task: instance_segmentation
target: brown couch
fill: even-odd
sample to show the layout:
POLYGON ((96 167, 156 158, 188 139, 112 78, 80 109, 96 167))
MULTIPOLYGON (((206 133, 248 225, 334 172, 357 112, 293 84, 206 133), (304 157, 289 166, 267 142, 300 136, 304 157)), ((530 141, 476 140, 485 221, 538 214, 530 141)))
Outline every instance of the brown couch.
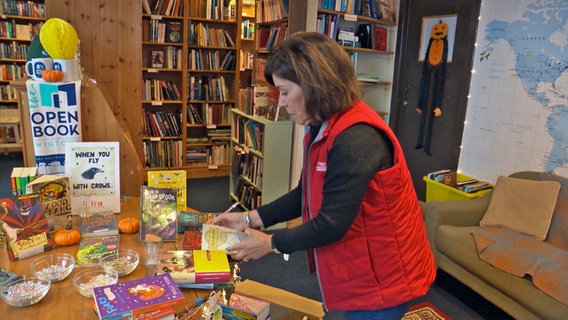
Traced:
MULTIPOLYGON (((438 267, 469 287, 516 319, 568 319, 568 305, 564 304, 553 298, 536 287, 529 276, 520 277, 501 270, 480 259, 472 233, 480 228, 480 221, 486 212, 492 196, 491 192, 483 196, 472 200, 443 202, 434 201, 427 203, 424 207, 425 222, 428 236, 438 267)), ((510 176, 525 179, 538 179, 540 172, 520 172, 510 176)), ((565 224, 566 220, 553 219, 552 223, 561 223, 565 224)), ((567 277, 565 273, 558 277, 567 277)), ((563 230, 568 230, 567 224, 563 230)))

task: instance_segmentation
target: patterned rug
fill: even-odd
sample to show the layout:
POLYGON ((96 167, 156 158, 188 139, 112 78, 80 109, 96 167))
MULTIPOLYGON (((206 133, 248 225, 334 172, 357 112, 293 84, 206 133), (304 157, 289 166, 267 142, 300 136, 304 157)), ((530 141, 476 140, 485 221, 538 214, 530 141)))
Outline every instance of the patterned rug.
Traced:
POLYGON ((419 304, 411 306, 409 312, 407 312, 401 320, 451 320, 451 318, 445 314, 429 302, 424 302, 419 304))

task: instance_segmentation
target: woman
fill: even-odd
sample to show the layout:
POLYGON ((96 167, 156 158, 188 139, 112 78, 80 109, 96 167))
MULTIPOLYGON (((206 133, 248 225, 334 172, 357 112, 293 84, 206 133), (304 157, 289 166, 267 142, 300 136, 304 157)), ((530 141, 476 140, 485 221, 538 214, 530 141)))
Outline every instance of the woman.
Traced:
POLYGON ((350 59, 342 47, 323 34, 312 32, 295 33, 275 48, 265 68, 264 74, 267 81, 279 89, 279 105, 287 110, 291 120, 300 125, 305 125, 303 170, 300 183, 296 188, 274 201, 249 212, 224 213, 209 222, 246 231, 250 237, 227 250, 234 252, 232 257, 237 260, 257 259, 271 252, 286 253, 307 249, 309 269, 317 272, 325 308, 329 310, 346 310, 345 319, 400 319, 408 309, 409 301, 426 293, 435 278, 435 264, 427 239, 418 201, 401 147, 392 131, 379 115, 361 100, 361 93, 350 59), (267 227, 300 216, 304 222, 295 228, 279 230, 272 234, 267 234, 253 228, 267 227))

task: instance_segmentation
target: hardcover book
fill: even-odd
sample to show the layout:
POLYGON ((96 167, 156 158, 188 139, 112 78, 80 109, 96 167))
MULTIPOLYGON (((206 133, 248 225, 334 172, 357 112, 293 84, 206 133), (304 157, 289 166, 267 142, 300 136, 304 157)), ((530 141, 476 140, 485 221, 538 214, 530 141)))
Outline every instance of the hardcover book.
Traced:
POLYGON ((39 194, 45 216, 48 222, 49 232, 54 233, 59 230, 64 229, 72 229, 73 225, 72 216, 72 212, 70 196, 69 178, 64 176, 50 175, 43 175, 30 182, 27 186, 27 193, 35 193, 39 194))
POLYGON ((106 210, 116 213, 120 212, 120 167, 119 160, 120 158, 118 142, 78 142, 78 143, 66 143, 65 170, 66 174, 69 178, 71 193, 71 204, 74 214, 78 214, 88 212, 96 212, 106 210))
POLYGON ((165 241, 177 241, 177 190, 170 188, 160 188, 156 187, 142 186, 140 197, 140 214, 141 218, 140 239, 144 240, 147 234, 151 234, 159 237, 165 241))
POLYGON ((82 237, 79 244, 76 256, 76 267, 83 267, 94 266, 98 265, 99 259, 103 255, 116 253, 118 251, 119 239, 119 235, 109 235, 107 236, 96 236, 82 237))
POLYGON ((16 261, 53 249, 53 241, 49 233, 48 224, 43 212, 43 208, 38 194, 28 194, 2 199, 0 199, 0 236, 3 236, 6 244, 9 261, 16 261))
POLYGON ((157 309, 175 305, 184 301, 184 295, 169 274, 161 274, 153 276, 119 283, 105 286, 97 287, 93 289, 93 296, 95 304, 95 308, 101 320, 120 319, 129 319, 138 314, 157 309))
POLYGON ((100 212, 94 212, 86 213, 82 214, 79 218, 79 230, 82 237, 114 235, 118 235, 119 233, 116 217, 113 212, 107 211, 102 211, 100 212))
POLYGON ((231 278, 230 268, 227 255, 224 250, 175 250, 163 253, 159 253, 158 258, 158 263, 157 274, 169 273, 176 283, 202 283, 229 282, 231 278))
POLYGON ((164 52, 160 50, 155 50, 153 51, 152 51, 150 59, 151 59, 150 63, 150 67, 155 68, 162 68, 164 64, 164 52))
MULTIPOLYGON (((248 236, 245 232, 239 231, 229 228, 220 226, 208 224, 203 224, 202 237, 202 250, 225 250, 229 247, 240 242, 248 237, 248 236)), ((226 253, 231 254, 230 251, 226 253)))
POLYGON ((177 208, 178 212, 185 211, 187 206, 186 198, 187 190, 187 176, 185 170, 158 170, 156 171, 148 171, 148 186, 152 187, 167 188, 172 188, 177 190, 177 208))
POLYGON ((197 230, 185 230, 183 236, 182 245, 182 249, 185 250, 197 250, 201 249, 202 239, 202 232, 197 230))
POLYGON ((268 318, 270 311, 270 302, 260 299, 237 293, 232 293, 229 298, 228 305, 221 303, 222 310, 224 319, 240 319, 263 320, 268 318))

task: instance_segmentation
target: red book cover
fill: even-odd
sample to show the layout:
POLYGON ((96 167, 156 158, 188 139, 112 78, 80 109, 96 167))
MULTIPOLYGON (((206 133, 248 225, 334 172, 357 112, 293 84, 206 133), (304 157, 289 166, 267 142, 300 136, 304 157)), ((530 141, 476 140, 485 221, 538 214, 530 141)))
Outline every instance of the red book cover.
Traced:
POLYGON ((188 230, 184 232, 184 233, 182 245, 183 250, 197 250, 201 249, 202 239, 202 233, 201 231, 193 230, 188 230))
POLYGON ((387 32, 386 28, 374 25, 373 29, 373 33, 372 38, 373 49, 377 50, 386 51, 387 49, 387 32))
POLYGON ((43 207, 38 194, 28 194, 15 197, 0 199, 0 224, 5 234, 5 239, 9 260, 15 261, 44 252, 53 248, 53 241, 49 233, 48 222, 43 211, 43 207))

